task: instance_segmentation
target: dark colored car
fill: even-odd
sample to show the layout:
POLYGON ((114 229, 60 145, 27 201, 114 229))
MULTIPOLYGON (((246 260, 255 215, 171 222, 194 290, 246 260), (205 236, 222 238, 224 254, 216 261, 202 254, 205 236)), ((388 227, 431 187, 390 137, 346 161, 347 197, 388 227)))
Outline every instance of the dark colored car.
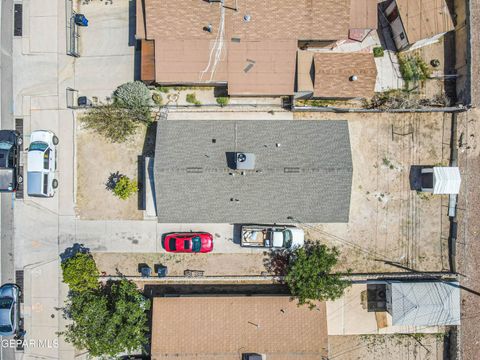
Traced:
POLYGON ((0 287, 0 336, 21 335, 20 328, 20 291, 19 287, 15 284, 5 284, 0 287))
POLYGON ((17 131, 11 130, 0 130, 0 192, 12 192, 16 190, 18 186, 18 184, 23 182, 23 176, 18 173, 20 151, 20 147, 22 143, 22 140, 17 131))
POLYGON ((207 233, 187 232, 189 233, 172 233, 164 235, 163 240, 162 240, 164 249, 169 252, 194 253, 207 253, 213 250, 213 237, 211 234, 207 233))

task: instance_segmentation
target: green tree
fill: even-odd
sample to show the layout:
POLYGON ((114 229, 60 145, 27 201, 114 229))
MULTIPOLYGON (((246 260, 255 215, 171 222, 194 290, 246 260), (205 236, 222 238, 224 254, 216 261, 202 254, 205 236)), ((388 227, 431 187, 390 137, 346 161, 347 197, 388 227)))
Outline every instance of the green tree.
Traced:
POLYGON ((297 298, 300 305, 307 304, 311 307, 315 306, 314 301, 334 300, 342 296, 345 289, 350 286, 350 282, 341 279, 340 275, 331 273, 333 267, 337 264, 339 253, 336 248, 330 248, 323 244, 315 243, 311 243, 302 248, 297 248, 292 252, 287 269, 287 274, 285 280, 289 288, 292 295, 297 298))
POLYGON ((111 281, 99 290, 82 292, 71 295, 67 301, 64 313, 68 319, 73 320, 61 334, 65 336, 66 341, 73 344, 76 348, 88 350, 91 356, 108 356, 113 357, 122 352, 135 352, 147 343, 148 322, 146 311, 151 305, 138 290, 133 282, 123 279, 118 281, 111 281))
POLYGON ((71 291, 76 292, 81 292, 93 290, 100 288, 98 280, 99 272, 91 254, 78 253, 75 255, 61 263, 63 275, 63 281, 68 284, 71 291))
MULTIPOLYGON (((91 108, 81 116, 80 120, 86 128, 97 132, 112 142, 123 142, 136 132, 139 122, 134 110, 129 110, 122 107, 116 103, 104 104, 91 108)), ((138 116, 142 118, 143 114, 138 116)))
POLYGON ((119 178, 119 179, 116 183, 114 189, 113 187, 113 192, 115 196, 119 197, 120 199, 124 200, 128 199, 131 195, 137 192, 138 192, 138 185, 136 180, 133 180, 128 177, 124 175, 119 178))

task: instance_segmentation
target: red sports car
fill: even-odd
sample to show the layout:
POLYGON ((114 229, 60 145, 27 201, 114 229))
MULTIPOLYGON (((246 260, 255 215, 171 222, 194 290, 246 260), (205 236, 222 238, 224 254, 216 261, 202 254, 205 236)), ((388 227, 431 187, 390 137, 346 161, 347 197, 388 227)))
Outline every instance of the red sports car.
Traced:
POLYGON ((164 236, 163 241, 163 246, 166 251, 170 252, 193 253, 207 253, 213 250, 213 236, 208 233, 193 233, 171 233, 164 236))

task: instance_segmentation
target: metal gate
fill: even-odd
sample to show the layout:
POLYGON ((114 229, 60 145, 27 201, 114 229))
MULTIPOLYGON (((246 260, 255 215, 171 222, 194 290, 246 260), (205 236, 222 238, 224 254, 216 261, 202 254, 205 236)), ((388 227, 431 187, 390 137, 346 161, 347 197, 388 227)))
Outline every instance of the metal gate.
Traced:
POLYGON ((67 45, 66 43, 67 55, 77 57, 81 56, 78 51, 78 37, 79 39, 78 31, 78 27, 75 23, 75 12, 73 9, 73 0, 66 0, 66 37, 67 45))

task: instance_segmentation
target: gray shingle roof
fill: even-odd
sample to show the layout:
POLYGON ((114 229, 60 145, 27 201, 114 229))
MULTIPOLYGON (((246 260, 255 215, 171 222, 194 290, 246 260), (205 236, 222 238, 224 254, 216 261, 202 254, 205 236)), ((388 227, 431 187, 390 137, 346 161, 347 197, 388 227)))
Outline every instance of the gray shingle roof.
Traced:
POLYGON ((234 223, 347 222, 349 214, 352 174, 352 162, 347 121, 218 121, 158 121, 154 170, 158 221, 164 223, 234 223), (246 171, 244 176, 227 166, 227 153, 246 152, 255 154, 255 171, 246 171))

